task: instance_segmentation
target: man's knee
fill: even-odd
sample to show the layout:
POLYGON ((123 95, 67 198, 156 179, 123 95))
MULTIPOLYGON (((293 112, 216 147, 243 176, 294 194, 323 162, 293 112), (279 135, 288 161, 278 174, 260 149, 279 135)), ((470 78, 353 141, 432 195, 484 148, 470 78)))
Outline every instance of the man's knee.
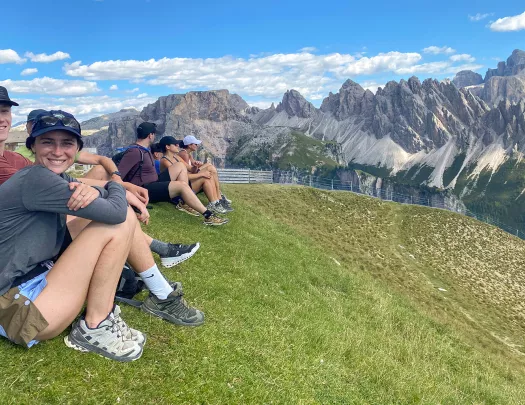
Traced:
POLYGON ((106 171, 101 165, 97 165, 92 168, 84 177, 85 178, 104 181, 108 181, 110 177, 106 171))

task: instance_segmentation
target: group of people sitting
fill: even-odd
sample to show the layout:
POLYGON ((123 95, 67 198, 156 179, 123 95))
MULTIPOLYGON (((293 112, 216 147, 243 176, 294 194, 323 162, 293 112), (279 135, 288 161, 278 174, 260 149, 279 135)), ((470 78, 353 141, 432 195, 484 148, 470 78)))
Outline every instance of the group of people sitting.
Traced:
POLYGON ((26 149, 18 153, 5 150, 5 144, 12 122, 11 108, 19 105, 9 98, 7 89, 0 87, 0 258, 0 335, 23 347, 30 347, 40 341, 55 338, 71 324, 71 330, 64 340, 67 346, 85 352, 93 352, 108 358, 125 362, 138 359, 142 354, 146 339, 145 334, 128 326, 122 318, 119 306, 115 304, 115 292, 126 262, 134 270, 150 293, 141 306, 144 311, 178 325, 197 326, 204 323, 204 314, 184 301, 182 284, 167 280, 156 265, 152 252, 158 254, 164 267, 171 267, 191 257, 201 247, 198 243, 187 245, 170 243, 154 239, 143 232, 140 223, 149 223, 148 202, 171 201, 181 209, 188 207, 203 216, 205 225, 222 225, 229 221, 216 215, 231 210, 230 201, 221 193, 216 168, 193 160, 190 154, 200 142, 193 137, 186 137, 183 143, 186 153, 179 151, 172 138, 159 143, 165 144, 160 161, 160 176, 156 172, 154 158, 149 148, 154 140, 156 129, 153 123, 142 123, 137 129, 137 143, 124 152, 117 166, 112 159, 82 151, 83 143, 80 125, 73 115, 63 111, 34 110, 28 115, 26 149), (81 179, 72 178, 66 172, 74 162, 96 166, 81 179), (206 208, 194 193, 203 189, 210 202, 206 208))

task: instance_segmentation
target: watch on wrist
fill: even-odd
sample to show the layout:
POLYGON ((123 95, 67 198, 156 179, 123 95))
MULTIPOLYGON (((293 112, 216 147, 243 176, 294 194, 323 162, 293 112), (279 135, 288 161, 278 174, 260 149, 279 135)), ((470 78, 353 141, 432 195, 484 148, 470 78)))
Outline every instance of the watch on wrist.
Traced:
POLYGON ((119 171, 115 171, 110 174, 112 175, 116 175, 120 177, 122 177, 121 173, 119 171))

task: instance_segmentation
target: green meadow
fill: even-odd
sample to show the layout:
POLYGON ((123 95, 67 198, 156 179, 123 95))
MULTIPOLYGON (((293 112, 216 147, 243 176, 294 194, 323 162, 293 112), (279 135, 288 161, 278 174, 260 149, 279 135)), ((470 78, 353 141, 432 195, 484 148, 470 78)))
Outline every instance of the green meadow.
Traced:
POLYGON ((55 404, 398 404, 525 404, 524 312, 525 284, 525 242, 493 227, 448 211, 387 202, 346 192, 331 192, 302 187, 267 185, 228 185, 225 190, 235 209, 227 226, 209 228, 200 224, 201 220, 178 212, 170 204, 156 204, 146 232, 162 240, 186 243, 199 241, 202 247, 193 258, 174 268, 162 270, 169 279, 183 282, 186 300, 206 313, 206 323, 198 328, 178 327, 122 304, 123 316, 129 325, 146 333, 148 338, 142 359, 126 365, 66 348, 61 337, 26 350, 1 339, 0 404, 48 403, 55 404))

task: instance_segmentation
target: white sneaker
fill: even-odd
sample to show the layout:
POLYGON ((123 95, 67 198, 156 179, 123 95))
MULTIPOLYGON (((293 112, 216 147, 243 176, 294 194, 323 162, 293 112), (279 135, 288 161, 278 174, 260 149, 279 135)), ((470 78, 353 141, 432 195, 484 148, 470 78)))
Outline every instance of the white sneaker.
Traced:
POLYGON ((143 346, 136 341, 125 338, 123 332, 116 319, 114 314, 110 313, 106 319, 99 324, 97 328, 91 329, 87 326, 85 319, 81 318, 78 322, 74 323, 70 334, 63 339, 67 347, 84 352, 93 352, 107 358, 122 362, 128 362, 136 360, 141 357, 143 350, 143 346))
POLYGON ((115 320, 121 331, 125 340, 129 340, 134 341, 143 346, 144 346, 146 340, 146 336, 141 332, 135 329, 129 327, 120 315, 121 313, 120 307, 116 304, 113 313, 115 320))

